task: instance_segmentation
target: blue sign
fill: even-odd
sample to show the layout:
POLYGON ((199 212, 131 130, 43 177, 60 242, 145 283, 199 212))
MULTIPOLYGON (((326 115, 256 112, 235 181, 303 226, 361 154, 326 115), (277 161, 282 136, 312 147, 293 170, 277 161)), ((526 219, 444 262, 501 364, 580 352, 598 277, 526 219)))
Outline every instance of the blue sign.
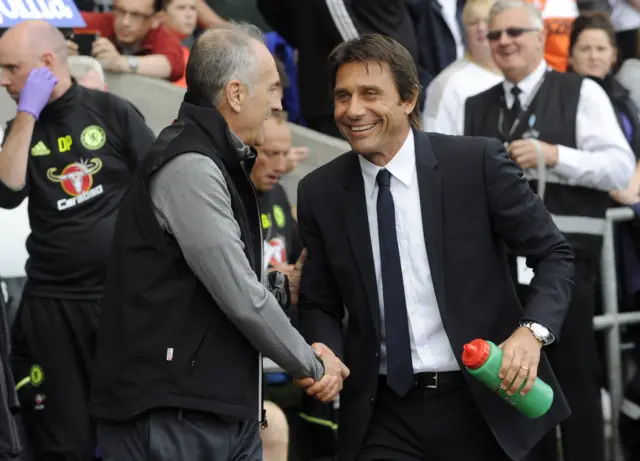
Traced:
POLYGON ((86 25, 73 0, 0 0, 0 28, 9 28, 23 21, 33 19, 40 19, 45 21, 58 28, 82 28, 86 25))

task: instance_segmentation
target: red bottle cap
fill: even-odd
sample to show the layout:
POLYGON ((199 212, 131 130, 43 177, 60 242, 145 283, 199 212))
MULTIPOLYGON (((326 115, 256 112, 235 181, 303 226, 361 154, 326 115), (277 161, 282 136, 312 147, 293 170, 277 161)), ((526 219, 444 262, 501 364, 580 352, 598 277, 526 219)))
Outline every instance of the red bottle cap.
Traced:
POLYGON ((465 366, 470 369, 476 369, 482 366, 488 358, 490 354, 490 347, 489 343, 481 339, 476 339, 464 345, 462 357, 462 361, 465 366))

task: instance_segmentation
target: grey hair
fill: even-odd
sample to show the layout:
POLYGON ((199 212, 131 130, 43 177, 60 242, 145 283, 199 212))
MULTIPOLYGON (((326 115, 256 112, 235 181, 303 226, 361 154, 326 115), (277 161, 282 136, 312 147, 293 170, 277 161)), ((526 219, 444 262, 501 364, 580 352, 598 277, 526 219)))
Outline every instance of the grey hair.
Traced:
POLYGON ((105 76, 103 68, 99 61, 91 57, 78 55, 76 56, 69 56, 68 62, 70 73, 76 80, 83 78, 91 71, 93 71, 97 73, 100 79, 101 83, 105 83, 105 76))
POLYGON ((540 12, 536 6, 528 2, 520 0, 497 0, 490 9, 489 16, 489 23, 498 15, 513 8, 522 8, 526 10, 530 20, 531 27, 541 30, 544 29, 544 24, 542 16, 540 12))
POLYGON ((251 90, 251 86, 259 76, 258 67, 254 45, 254 41, 264 42, 264 36, 261 30, 255 25, 244 23, 231 22, 228 26, 209 30, 203 33, 191 50, 189 59, 186 68, 185 78, 188 91, 205 98, 213 104, 218 106, 227 83, 232 80, 238 80, 244 84, 251 90))

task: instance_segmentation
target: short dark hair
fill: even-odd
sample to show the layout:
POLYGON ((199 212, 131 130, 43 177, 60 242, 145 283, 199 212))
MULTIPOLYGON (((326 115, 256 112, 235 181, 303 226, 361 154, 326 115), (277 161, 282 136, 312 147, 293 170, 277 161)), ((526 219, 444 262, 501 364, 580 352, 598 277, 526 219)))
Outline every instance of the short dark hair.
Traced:
POLYGON ((592 11, 579 15, 574 21, 571 28, 570 39, 569 54, 571 54, 581 34, 586 30, 595 29, 604 31, 608 37, 612 46, 617 48, 616 41, 616 35, 610 19, 605 13, 597 11, 592 11))
MULTIPOLYGON (((402 101, 409 101, 420 94, 420 86, 416 64, 410 53, 401 44, 389 37, 377 34, 366 34, 355 39, 344 42, 337 46, 329 56, 331 79, 332 85, 335 86, 337 72, 343 64, 355 62, 374 62, 387 65, 394 79, 396 87, 402 101)), ((411 125, 416 129, 421 130, 421 118, 419 101, 418 100, 410 116, 411 125)))

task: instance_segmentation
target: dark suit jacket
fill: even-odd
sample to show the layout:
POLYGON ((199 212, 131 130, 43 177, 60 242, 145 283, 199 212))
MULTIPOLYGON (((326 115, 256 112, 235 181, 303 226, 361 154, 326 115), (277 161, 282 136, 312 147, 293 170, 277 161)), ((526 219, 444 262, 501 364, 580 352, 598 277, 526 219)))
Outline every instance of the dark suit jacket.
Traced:
MULTIPOLYGON (((415 132, 416 164, 426 246, 438 305, 446 332, 460 365, 463 345, 474 338, 482 338, 501 343, 516 329, 521 319, 529 319, 547 326, 558 339, 569 302, 573 269, 573 252, 515 163, 508 159, 500 142, 484 138, 455 137, 415 132), (527 304, 522 308, 513 285, 507 261, 507 247, 526 258, 536 272, 527 304)), ((342 391, 339 427, 341 461, 354 460, 365 435, 376 397, 379 369, 380 320, 376 283, 361 170, 355 153, 349 152, 313 172, 300 182, 298 192, 298 214, 301 236, 308 253, 301 284, 300 317, 302 331, 309 343, 322 342, 338 354, 352 371, 342 391), (346 306, 349 315, 346 338, 343 342, 342 321, 346 306)), ((505 451, 515 460, 520 460, 550 430, 571 413, 546 358, 543 353, 538 375, 555 391, 554 405, 546 415, 536 420, 527 419, 466 372, 467 381, 477 404, 505 451)))

